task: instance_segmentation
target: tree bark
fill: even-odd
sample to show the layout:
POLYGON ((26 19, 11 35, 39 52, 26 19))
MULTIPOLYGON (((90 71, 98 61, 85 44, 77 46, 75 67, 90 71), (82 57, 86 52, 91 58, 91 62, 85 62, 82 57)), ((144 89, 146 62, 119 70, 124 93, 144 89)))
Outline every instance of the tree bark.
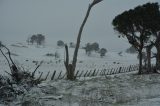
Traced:
MULTIPOLYGON (((81 37, 84 26, 88 18, 92 7, 102 1, 103 0, 95 0, 90 4, 89 4, 87 12, 85 17, 80 27, 77 39, 75 50, 74 52, 72 64, 69 64, 65 63, 66 69, 70 75, 67 77, 70 77, 71 80, 75 79, 74 75, 77 61, 78 51, 79 50, 81 37)), ((67 59, 66 60, 67 62, 67 59)))
POLYGON ((160 31, 159 33, 155 33, 156 41, 155 42, 155 46, 157 51, 156 58, 156 69, 153 71, 156 73, 158 69, 159 71, 160 67, 160 31))
POLYGON ((142 50, 139 50, 139 70, 138 74, 142 74, 142 50))
POLYGON ((149 46, 146 48, 147 56, 147 71, 148 73, 151 72, 151 48, 153 48, 149 46))
POLYGON ((159 70, 160 68, 160 48, 157 44, 156 49, 157 49, 156 62, 156 70, 159 70))
POLYGON ((94 5, 89 4, 89 6, 85 17, 79 30, 78 37, 77 36, 77 41, 74 53, 72 65, 73 67, 72 68, 73 74, 75 71, 76 65, 78 53, 79 48, 80 44, 80 41, 83 29, 86 22, 90 13, 91 9, 93 6, 94 5))
POLYGON ((72 80, 74 80, 74 73, 72 71, 72 64, 69 64, 69 56, 68 47, 69 46, 65 45, 66 56, 66 60, 64 62, 66 68, 67 74, 67 79, 72 80))
POLYGON ((68 47, 69 46, 65 45, 66 57, 65 61, 64 62, 67 72, 68 70, 69 60, 69 56, 68 47))

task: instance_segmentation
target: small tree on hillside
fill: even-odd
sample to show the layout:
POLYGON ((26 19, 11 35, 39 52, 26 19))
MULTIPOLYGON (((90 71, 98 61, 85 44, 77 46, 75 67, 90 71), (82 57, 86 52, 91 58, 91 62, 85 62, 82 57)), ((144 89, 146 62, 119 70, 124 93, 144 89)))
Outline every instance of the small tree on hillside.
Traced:
POLYGON ((86 53, 88 56, 91 55, 92 50, 93 51, 98 52, 99 50, 99 44, 96 42, 94 43, 90 44, 92 43, 87 43, 85 49, 86 53))
POLYGON ((30 42, 33 46, 33 42, 34 44, 37 40, 37 36, 36 35, 32 35, 30 39, 30 42))
POLYGON ((37 37, 36 41, 37 45, 37 46, 42 45, 44 45, 45 41, 45 36, 41 34, 37 34, 36 38, 37 37))
POLYGON ((107 52, 107 49, 103 48, 101 48, 100 51, 100 56, 103 57, 104 57, 107 52))
POLYGON ((32 36, 27 38, 26 42, 29 44, 31 43, 33 45, 34 43, 38 44, 36 45, 39 46, 43 45, 44 47, 45 40, 45 36, 41 34, 35 34, 37 35, 32 35, 32 36))
POLYGON ((89 43, 87 43, 85 49, 87 55, 90 56, 92 51, 92 45, 89 43))
POLYGON ((62 40, 58 40, 60 41, 57 41, 57 46, 63 47, 65 45, 63 41, 62 40))
POLYGON ((91 45, 93 50, 96 51, 100 50, 99 49, 99 44, 96 42, 91 45))
POLYGON ((70 42, 69 45, 70 48, 75 48, 75 43, 74 42, 70 42))

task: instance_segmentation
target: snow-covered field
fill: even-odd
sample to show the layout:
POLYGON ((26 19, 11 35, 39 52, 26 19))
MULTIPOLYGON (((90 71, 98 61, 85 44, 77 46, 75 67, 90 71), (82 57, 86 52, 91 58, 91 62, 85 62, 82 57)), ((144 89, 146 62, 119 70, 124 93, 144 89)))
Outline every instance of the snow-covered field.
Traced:
MULTIPOLYGON (((104 77, 80 78, 75 81, 61 80, 54 80, 52 81, 48 80, 31 89, 31 90, 23 95, 19 96, 15 101, 10 104, 12 106, 55 106, 160 106, 160 77, 158 74, 146 75, 135 75, 136 71, 126 74, 112 75, 104 77)), ((43 72, 44 78, 48 71, 53 72, 54 70, 59 71, 63 71, 65 74, 65 68, 63 63, 64 59, 64 48, 60 48, 55 46, 49 46, 37 48, 37 47, 20 43, 12 44, 6 46, 10 48, 12 55, 12 57, 18 66, 22 66, 26 70, 33 71, 39 62, 43 61, 42 66, 38 69, 37 76, 41 72, 43 72), (53 53, 57 52, 61 56, 56 59, 51 56, 46 56, 47 53, 53 53)), ((76 70, 82 71, 97 69, 107 69, 114 68, 122 66, 126 66, 133 65, 138 63, 137 54, 129 54, 122 52, 121 56, 116 52, 107 52, 106 57, 102 58, 96 53, 92 53, 92 56, 87 56, 84 50, 80 49, 79 51, 77 68, 76 70)), ((0 70, 1 74, 7 74, 3 71, 10 71, 6 61, 4 57, 0 53, 0 70)), ((69 48, 70 56, 71 61, 74 49, 69 48)), ((51 74, 49 78, 50 80, 51 74)))
POLYGON ((136 75, 133 73, 129 73, 127 74, 114 75, 105 77, 99 77, 84 79, 74 81, 62 80, 54 81, 50 81, 44 82, 38 85, 38 87, 33 88, 23 96, 19 96, 12 104, 14 106, 14 105, 19 106, 69 106, 160 106, 160 77, 158 74, 146 75, 136 75))
MULTIPOLYGON (((57 71, 57 75, 61 70, 63 75, 65 72, 64 61, 65 55, 64 57, 65 52, 64 48, 59 47, 55 46, 51 46, 41 47, 38 48, 34 45, 29 45, 22 43, 16 43, 14 44, 8 44, 7 47, 10 48, 11 53, 13 54, 12 57, 17 64, 21 67, 21 66, 26 70, 33 71, 36 67, 36 65, 43 61, 43 63, 40 68, 39 66, 38 72, 40 72, 36 74, 38 74, 41 72, 43 72, 43 77, 50 71, 52 74, 55 69, 57 71), (46 56, 47 53, 50 53, 55 54, 56 51, 59 55, 59 59, 58 57, 56 60, 54 56, 46 56)), ((101 58, 98 53, 93 52, 91 55, 92 56, 87 56, 84 49, 79 49, 78 59, 77 66, 76 70, 83 71, 98 69, 97 70, 116 68, 116 67, 125 66, 134 65, 138 63, 137 56, 137 54, 128 54, 124 52, 123 51, 121 55, 118 54, 118 52, 111 52, 109 51, 107 52, 105 57, 101 58)), ((4 75, 5 73, 2 72, 9 70, 9 68, 7 64, 7 62, 4 57, 0 53, 0 63, 1 71, 4 75)), ((70 62, 71 62, 73 55, 74 50, 73 48, 69 48, 70 56, 70 62)), ((50 75, 48 78, 52 77, 51 76, 51 74, 50 75)))

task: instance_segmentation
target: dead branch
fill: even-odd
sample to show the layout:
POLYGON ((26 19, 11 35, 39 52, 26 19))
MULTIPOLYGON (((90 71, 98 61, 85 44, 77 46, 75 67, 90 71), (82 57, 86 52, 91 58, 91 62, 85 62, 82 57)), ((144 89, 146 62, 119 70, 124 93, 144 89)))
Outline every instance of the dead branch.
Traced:
POLYGON ((0 49, 0 50, 2 54, 5 58, 6 59, 10 69, 12 71, 10 62, 9 61, 7 57, 3 52, 1 48, 0 49))
POLYGON ((34 77, 35 73, 40 66, 41 66, 43 62, 42 60, 38 66, 37 64, 37 66, 33 72, 32 73, 32 77, 34 77))
POLYGON ((47 79, 49 75, 50 71, 49 71, 46 76, 44 80, 48 80, 47 79))
POLYGON ((6 73, 12 77, 12 74, 8 73, 10 72, 5 71, 6 73))
POLYGON ((43 73, 42 71, 38 79, 36 80, 39 82, 43 74, 43 73))
POLYGON ((16 66, 12 58, 11 57, 11 53, 9 49, 4 45, 1 46, 4 47, 8 52, 9 57, 11 62, 12 62, 12 64, 16 66))
POLYGON ((67 72, 68 70, 69 60, 69 56, 68 47, 69 46, 65 45, 66 56, 66 60, 64 62, 67 72))

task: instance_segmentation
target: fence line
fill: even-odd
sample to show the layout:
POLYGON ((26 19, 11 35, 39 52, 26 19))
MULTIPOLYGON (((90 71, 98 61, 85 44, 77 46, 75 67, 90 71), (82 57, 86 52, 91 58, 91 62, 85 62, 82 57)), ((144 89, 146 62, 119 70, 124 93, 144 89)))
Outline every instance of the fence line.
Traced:
MULTIPOLYGON (((139 65, 138 64, 136 65, 130 65, 125 67, 123 66, 119 66, 121 67, 106 69, 108 68, 100 69, 92 69, 84 71, 85 70, 80 70, 80 69, 75 72, 75 76, 76 78, 87 77, 102 76, 117 74, 130 72, 137 71, 139 69, 139 65)), ((62 69, 61 71, 57 71, 55 69, 53 73, 51 73, 51 76, 50 80, 59 79, 66 79, 67 74, 65 73, 63 73, 62 69)), ((46 77, 45 79, 49 76, 50 72, 48 72, 46 77)))

